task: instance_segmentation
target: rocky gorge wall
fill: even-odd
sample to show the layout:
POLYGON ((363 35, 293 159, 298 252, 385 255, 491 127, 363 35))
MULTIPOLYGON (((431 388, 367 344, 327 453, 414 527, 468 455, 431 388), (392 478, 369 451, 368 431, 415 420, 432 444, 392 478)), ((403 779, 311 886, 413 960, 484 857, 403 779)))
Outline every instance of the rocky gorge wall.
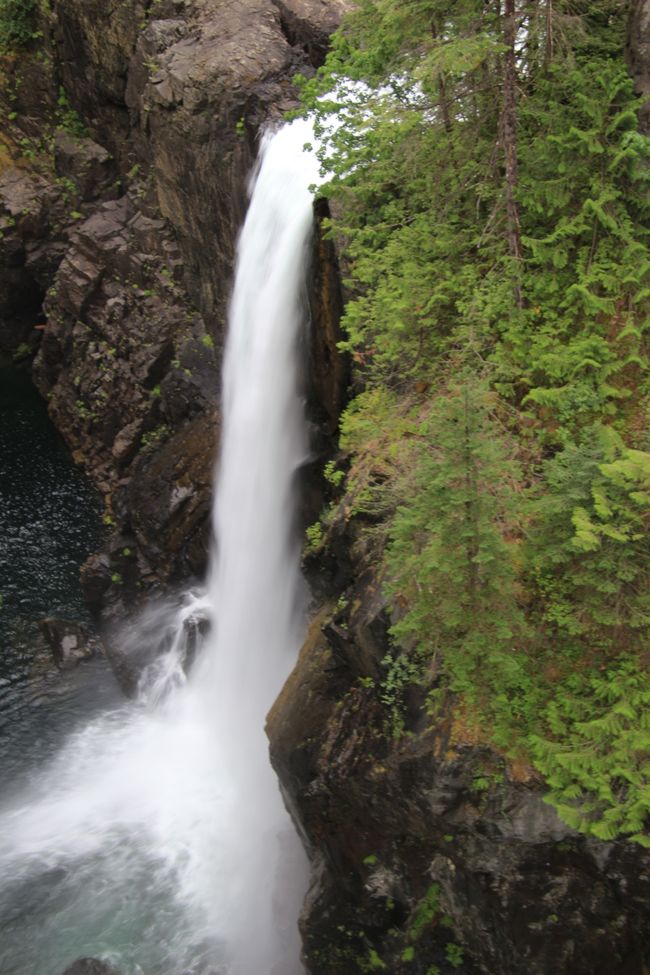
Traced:
POLYGON ((312 884, 301 920, 308 972, 319 975, 381 971, 395 975, 431 975, 455 972, 486 975, 645 975, 650 959, 650 853, 632 843, 589 841, 562 823, 544 799, 544 784, 529 765, 511 761, 490 746, 488 729, 483 735, 450 706, 434 714, 425 708, 424 691, 406 700, 405 729, 398 737, 391 727, 390 691, 381 662, 390 650, 386 611, 372 567, 355 557, 343 596, 323 607, 312 623, 297 666, 267 719, 272 760, 314 856, 312 884))
MULTIPOLYGON (((243 216, 259 130, 293 104, 292 76, 298 69, 309 70, 323 58, 328 36, 341 18, 344 0, 314 0, 188 3, 168 0, 106 4, 84 0, 57 0, 39 19, 43 37, 21 56, 3 58, 2 141, 0 148, 0 345, 20 360, 36 353, 32 371, 36 385, 49 402, 49 413, 78 461, 86 468, 105 498, 110 536, 104 549, 84 567, 83 582, 90 607, 105 613, 137 600, 142 591, 202 574, 208 550, 211 479, 218 428, 220 364, 236 237, 243 216)), ((313 408, 332 434, 344 384, 342 376, 322 379, 313 408)), ((338 285, 321 290, 325 306, 312 300, 312 318, 336 321, 338 285)), ((334 358, 336 336, 313 327, 320 336, 334 358)), ((318 355, 310 357, 316 374, 324 375, 318 355)))

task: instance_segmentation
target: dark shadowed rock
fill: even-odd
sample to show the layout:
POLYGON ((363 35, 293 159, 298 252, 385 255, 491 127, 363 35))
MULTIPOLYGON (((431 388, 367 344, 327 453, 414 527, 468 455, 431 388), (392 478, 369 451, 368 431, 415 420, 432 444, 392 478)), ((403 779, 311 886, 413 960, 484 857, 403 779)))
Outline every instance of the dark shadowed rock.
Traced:
POLYGON ((349 0, 330 0, 326 2, 319 0, 272 0, 280 13, 282 30, 291 45, 301 47, 305 52, 311 64, 320 67, 326 56, 330 36, 339 25, 344 15, 351 7, 349 0))
POLYGON ((309 417, 320 434, 327 451, 331 454, 333 445, 332 440, 338 429, 339 418, 347 400, 350 369, 348 357, 339 352, 338 345, 344 337, 340 324, 343 306, 339 265, 334 244, 325 234, 323 223, 331 216, 326 199, 318 199, 315 205, 316 230, 313 241, 309 289, 310 328, 308 349, 307 400, 309 417))
POLYGON ((51 618, 47 618, 39 621, 39 627, 45 638, 51 650, 54 661, 60 669, 69 669, 76 666, 83 661, 98 655, 103 651, 100 639, 86 627, 74 621, 51 618))
POLYGON ((62 975, 121 975, 113 967, 97 959, 91 958, 84 958, 76 961, 63 972, 62 975))
POLYGON ((144 557, 160 577, 171 580, 200 575, 205 570, 210 540, 210 520, 213 472, 218 433, 218 418, 216 412, 198 417, 184 426, 157 451, 139 457, 129 484, 119 502, 128 516, 130 528, 144 557))
POLYGON ((32 328, 42 320, 41 308, 46 284, 61 259, 65 246, 62 240, 51 240, 48 247, 45 243, 51 236, 51 221, 55 219, 60 209, 60 202, 56 190, 46 178, 29 168, 5 161, 5 166, 0 165, 0 348, 13 351, 25 342, 34 348, 40 336, 32 328))
POLYGON ((301 921, 308 970, 315 975, 352 975, 366 971, 371 950, 392 975, 413 972, 407 949, 414 946, 421 973, 434 963, 446 972, 447 943, 463 945, 463 972, 487 975, 612 975, 642 975, 650 949, 650 852, 630 843, 589 841, 566 826, 543 800, 544 787, 529 767, 508 762, 451 711, 415 723, 397 740, 392 737, 376 681, 359 682, 359 664, 382 652, 379 632, 383 607, 371 596, 363 601, 358 591, 348 620, 334 623, 326 609, 314 620, 297 665, 268 717, 271 757, 300 828, 319 855, 313 883, 301 921))
POLYGON ((128 167, 127 153, 128 119, 124 98, 129 62, 142 24, 146 21, 147 3, 142 0, 125 0, 115 5, 108 5, 100 0, 54 0, 51 6, 53 17, 52 43, 61 83, 73 108, 80 113, 90 128, 94 138, 107 148, 123 167, 128 167))
POLYGON ((71 205, 83 201, 109 199, 115 196, 115 181, 118 173, 113 158, 105 148, 88 138, 73 135, 63 129, 56 132, 54 143, 54 157, 56 173, 59 178, 66 181, 65 185, 68 201, 71 205))
POLYGON ((86 604, 93 614, 99 615, 104 605, 106 594, 111 586, 111 571, 109 557, 104 551, 90 556, 82 566, 80 572, 82 589, 86 604))

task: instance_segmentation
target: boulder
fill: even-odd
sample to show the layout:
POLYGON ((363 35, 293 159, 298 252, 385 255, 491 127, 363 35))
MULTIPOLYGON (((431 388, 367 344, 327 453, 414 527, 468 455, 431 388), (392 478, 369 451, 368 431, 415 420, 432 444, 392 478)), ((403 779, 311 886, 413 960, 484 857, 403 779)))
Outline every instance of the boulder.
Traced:
POLYGON ((87 627, 75 621, 53 618, 46 618, 39 621, 39 627, 49 646, 55 663, 61 669, 71 669, 83 661, 93 658, 102 652, 102 645, 98 636, 90 631, 87 627))
POLYGON ((76 961, 63 972, 62 975, 119 975, 116 969, 101 960, 93 958, 83 958, 76 961))

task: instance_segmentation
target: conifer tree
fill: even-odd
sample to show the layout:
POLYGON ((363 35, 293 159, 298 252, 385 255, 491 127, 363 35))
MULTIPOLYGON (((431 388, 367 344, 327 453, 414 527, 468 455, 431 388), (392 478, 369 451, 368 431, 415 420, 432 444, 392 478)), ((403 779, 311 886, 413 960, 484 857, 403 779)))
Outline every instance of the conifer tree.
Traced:
POLYGON ((483 382, 467 375, 462 383, 456 382, 443 392, 439 392, 428 416, 419 424, 419 460, 414 494, 398 508, 391 527, 391 543, 387 551, 388 588, 398 604, 408 607, 392 630, 399 641, 413 641, 428 652, 437 651, 457 687, 467 691, 479 670, 494 688, 506 691, 510 677, 515 673, 525 627, 519 604, 516 566, 520 524, 520 472, 507 437, 494 413, 495 398, 483 382))
POLYGON ((644 664, 650 632, 649 574, 650 476, 648 329, 650 322, 650 148, 638 125, 642 106, 624 62, 629 9, 621 0, 405 0, 362 0, 339 34, 322 74, 304 86, 304 99, 329 137, 322 159, 338 215, 332 226, 345 253, 349 296, 343 322, 355 364, 355 398, 344 419, 342 445, 350 465, 341 500, 346 517, 371 519, 374 539, 389 540, 383 551, 375 545, 394 613, 396 653, 434 657, 454 688, 488 723, 498 744, 523 748, 548 780, 551 799, 571 824, 606 839, 620 832, 645 842, 647 812, 646 733, 635 739, 634 722, 649 689, 644 664))

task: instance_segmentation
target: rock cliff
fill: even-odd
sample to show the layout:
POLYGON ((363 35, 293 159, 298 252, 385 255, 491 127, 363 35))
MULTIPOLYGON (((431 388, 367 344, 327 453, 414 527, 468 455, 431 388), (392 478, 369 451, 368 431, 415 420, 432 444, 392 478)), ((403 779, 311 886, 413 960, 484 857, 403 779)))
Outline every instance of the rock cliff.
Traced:
POLYGON ((507 761, 453 710, 427 715, 420 700, 406 700, 405 732, 395 737, 386 687, 380 688, 381 659, 388 650, 386 621, 377 589, 366 574, 365 581, 349 590, 350 608, 325 607, 314 619, 297 666, 268 718, 272 760, 314 855, 313 881, 301 921, 306 962, 311 975, 348 975, 377 970, 403 975, 458 971, 488 975, 560 975, 644 975, 649 955, 650 853, 630 843, 588 841, 564 825, 543 799, 543 785, 528 766, 507 761))
MULTIPOLYGON (((91 559, 82 573, 88 601, 97 612, 138 600, 141 591, 203 573, 208 548, 211 477, 218 422, 220 364, 236 237, 243 216, 258 133, 293 103, 292 75, 319 63, 344 7, 344 0, 255 0, 248 2, 161 0, 108 4, 84 0, 55 0, 48 12, 40 14, 43 39, 24 55, 3 59, 3 140, 0 149, 0 345, 21 360, 36 352, 32 373, 58 429, 105 497, 111 535, 103 551, 91 559)), ((328 434, 333 431, 345 376, 322 367, 324 348, 334 360, 335 331, 321 330, 320 322, 336 322, 340 307, 337 279, 318 260, 333 260, 324 242, 315 252, 312 335, 318 346, 313 374, 324 377, 312 401, 316 427, 325 416, 328 434)))

